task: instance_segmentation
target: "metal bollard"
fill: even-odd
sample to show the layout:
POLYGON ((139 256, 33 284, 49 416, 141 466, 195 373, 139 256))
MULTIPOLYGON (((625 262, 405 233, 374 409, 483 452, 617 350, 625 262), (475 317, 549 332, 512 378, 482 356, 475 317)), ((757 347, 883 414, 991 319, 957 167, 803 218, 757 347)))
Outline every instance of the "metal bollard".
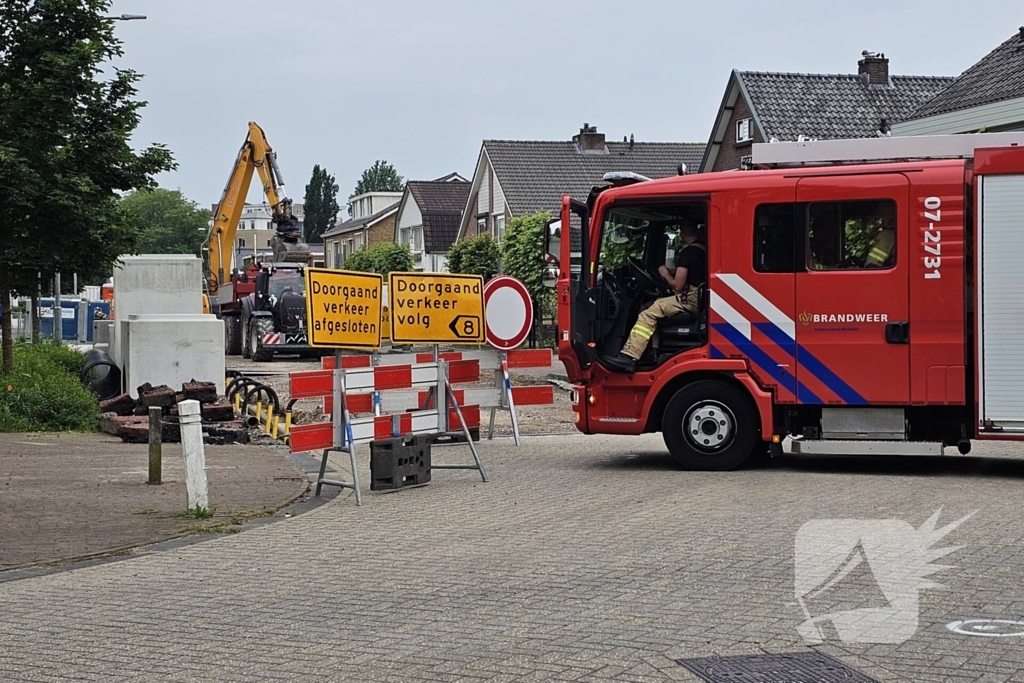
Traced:
POLYGON ((154 406, 149 408, 149 449, 148 484, 157 485, 162 484, 162 408, 154 406))
POLYGON ((274 417, 274 409, 272 403, 268 403, 266 416, 265 433, 269 436, 273 427, 274 417))

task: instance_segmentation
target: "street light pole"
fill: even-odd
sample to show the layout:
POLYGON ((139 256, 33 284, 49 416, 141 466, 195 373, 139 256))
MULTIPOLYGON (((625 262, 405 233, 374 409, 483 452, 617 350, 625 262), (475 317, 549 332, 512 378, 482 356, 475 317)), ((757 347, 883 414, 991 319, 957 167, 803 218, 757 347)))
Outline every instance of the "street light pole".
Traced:
POLYGON ((123 14, 116 16, 107 16, 101 17, 104 19, 114 21, 118 20, 122 21, 139 20, 143 20, 147 19, 147 15, 127 14, 123 14))

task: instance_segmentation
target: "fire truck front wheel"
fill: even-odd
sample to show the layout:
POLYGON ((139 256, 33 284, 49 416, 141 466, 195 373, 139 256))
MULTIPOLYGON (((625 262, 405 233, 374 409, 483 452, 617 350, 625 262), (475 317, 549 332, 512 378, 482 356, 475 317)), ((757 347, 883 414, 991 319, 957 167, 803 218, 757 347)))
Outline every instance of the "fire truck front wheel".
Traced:
POLYGON ((742 390, 729 384, 711 380, 700 380, 684 386, 669 400, 662 422, 663 437, 672 457, 686 469, 712 471, 730 470, 739 466, 750 456, 758 442, 759 419, 752 401, 742 390))

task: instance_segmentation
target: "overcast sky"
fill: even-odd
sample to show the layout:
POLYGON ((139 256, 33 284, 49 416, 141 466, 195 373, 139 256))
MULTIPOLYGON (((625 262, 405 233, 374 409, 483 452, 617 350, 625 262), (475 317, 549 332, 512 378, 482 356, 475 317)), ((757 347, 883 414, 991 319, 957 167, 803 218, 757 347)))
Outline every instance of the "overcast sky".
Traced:
MULTIPOLYGON (((158 178, 163 187, 177 188, 204 206, 218 201, 250 119, 261 124, 278 156, 290 196, 301 202, 314 163, 325 166, 336 176, 342 201, 350 194, 363 169, 379 158, 392 162, 406 179, 432 179, 452 171, 472 175, 482 139, 568 140, 585 121, 616 140, 633 133, 638 141, 707 141, 731 69, 819 73, 854 73, 863 48, 886 53, 893 74, 957 75, 1024 25, 1024 5, 1018 0, 991 0, 980 7, 959 1, 900 2, 896 0, 748 2, 525 0, 114 0, 112 13, 147 14, 147 21, 117 22, 116 33, 124 41, 125 57, 117 64, 145 74, 139 93, 148 103, 135 139, 140 146, 156 140, 170 146, 179 169, 158 178)), ((259 200, 260 188, 254 181, 249 201, 259 200)))

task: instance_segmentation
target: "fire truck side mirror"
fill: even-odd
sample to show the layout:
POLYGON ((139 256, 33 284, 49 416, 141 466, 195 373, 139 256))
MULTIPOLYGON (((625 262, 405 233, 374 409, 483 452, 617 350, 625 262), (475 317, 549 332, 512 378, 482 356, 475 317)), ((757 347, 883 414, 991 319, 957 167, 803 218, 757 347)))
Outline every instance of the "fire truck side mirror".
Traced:
POLYGON ((561 219, 550 219, 545 222, 543 241, 544 252, 546 261, 552 262, 557 266, 560 256, 561 223, 561 219))

